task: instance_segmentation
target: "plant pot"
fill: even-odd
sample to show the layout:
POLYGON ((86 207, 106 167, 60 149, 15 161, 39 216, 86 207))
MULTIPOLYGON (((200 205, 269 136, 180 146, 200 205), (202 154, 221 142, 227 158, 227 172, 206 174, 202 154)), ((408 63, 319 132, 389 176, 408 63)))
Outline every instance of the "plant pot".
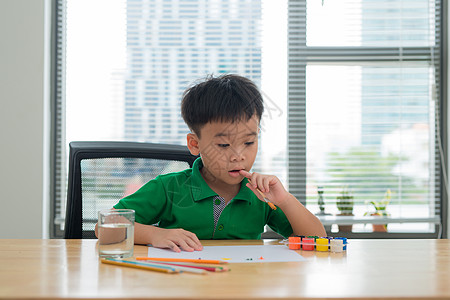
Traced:
MULTIPOLYGON (((387 232, 387 224, 372 224, 373 230, 373 232, 387 232)), ((374 213, 370 215, 374 216, 380 216, 380 215, 376 213, 374 213)))
POLYGON ((373 232, 387 232, 387 224, 372 224, 373 230, 373 232))
MULTIPOLYGON (((340 225, 338 224, 339 233, 340 232, 352 232, 352 230, 353 224, 347 225, 340 225)), ((338 214, 338 216, 355 216, 352 214, 338 214)))
POLYGON ((352 232, 352 229, 353 225, 351 224, 349 225, 338 225, 339 231, 340 232, 352 232))

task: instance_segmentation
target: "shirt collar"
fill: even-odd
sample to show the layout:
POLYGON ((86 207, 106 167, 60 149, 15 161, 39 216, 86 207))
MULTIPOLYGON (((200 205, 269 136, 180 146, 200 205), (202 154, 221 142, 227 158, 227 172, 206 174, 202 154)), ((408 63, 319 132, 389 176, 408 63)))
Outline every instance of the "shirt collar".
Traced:
MULTIPOLYGON (((194 201, 199 201, 208 198, 212 197, 217 196, 217 193, 213 191, 205 181, 201 175, 200 170, 203 166, 203 163, 200 157, 194 161, 192 169, 192 175, 191 180, 192 184, 191 188, 194 201)), ((254 195, 252 191, 246 186, 248 179, 244 178, 241 183, 240 189, 238 194, 233 198, 237 200, 251 201, 252 196, 254 195)))

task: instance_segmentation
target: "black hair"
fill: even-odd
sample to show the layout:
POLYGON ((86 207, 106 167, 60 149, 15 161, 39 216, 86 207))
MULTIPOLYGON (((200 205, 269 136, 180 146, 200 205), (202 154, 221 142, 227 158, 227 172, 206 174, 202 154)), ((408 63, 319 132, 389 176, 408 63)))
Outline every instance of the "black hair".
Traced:
POLYGON ((184 120, 191 131, 198 135, 200 134, 200 130, 205 124, 216 121, 223 122, 232 122, 243 120, 247 121, 256 115, 260 121, 264 109, 262 96, 257 87, 250 79, 237 75, 231 74, 215 77, 209 76, 203 81, 187 89, 183 94, 181 105, 181 113, 184 120))

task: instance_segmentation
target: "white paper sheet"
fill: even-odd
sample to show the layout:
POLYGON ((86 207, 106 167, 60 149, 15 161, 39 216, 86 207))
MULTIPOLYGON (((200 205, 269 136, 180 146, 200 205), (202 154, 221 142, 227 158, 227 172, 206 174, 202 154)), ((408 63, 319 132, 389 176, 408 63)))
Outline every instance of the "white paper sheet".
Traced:
POLYGON ((187 252, 183 251, 179 253, 173 252, 172 250, 149 247, 148 250, 148 257, 169 258, 207 259, 220 260, 226 261, 230 263, 246 263, 269 262, 283 262, 306 261, 301 255, 285 246, 286 245, 252 245, 250 246, 204 246, 202 251, 187 252))

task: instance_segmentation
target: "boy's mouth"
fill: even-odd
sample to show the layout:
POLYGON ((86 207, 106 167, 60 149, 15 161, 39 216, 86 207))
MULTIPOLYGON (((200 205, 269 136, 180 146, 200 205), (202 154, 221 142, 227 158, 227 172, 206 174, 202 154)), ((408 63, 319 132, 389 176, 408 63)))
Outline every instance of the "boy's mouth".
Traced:
POLYGON ((240 170, 243 170, 241 169, 236 169, 228 171, 229 175, 233 177, 237 177, 242 175, 240 175, 240 170))

